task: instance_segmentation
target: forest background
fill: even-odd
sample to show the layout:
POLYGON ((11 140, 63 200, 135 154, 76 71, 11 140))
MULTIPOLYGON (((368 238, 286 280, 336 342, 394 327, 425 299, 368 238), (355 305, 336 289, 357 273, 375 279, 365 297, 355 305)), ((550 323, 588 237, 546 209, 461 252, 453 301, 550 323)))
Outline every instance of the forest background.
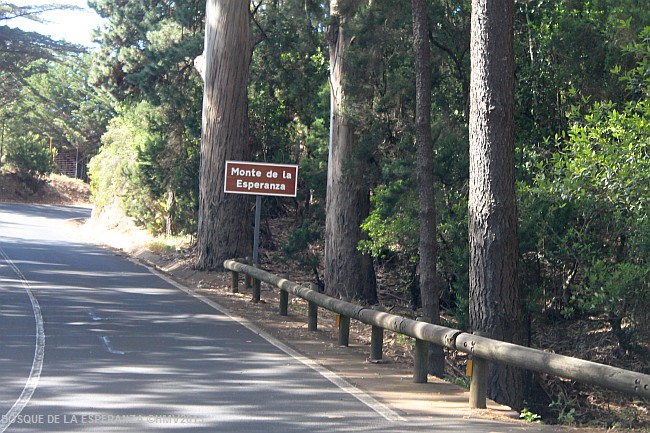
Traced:
MULTIPOLYGON (((518 276, 528 344, 537 344, 537 334, 548 326, 586 328, 590 337, 608 338, 613 344, 580 353, 581 357, 650 372, 650 289, 650 223, 647 209, 650 199, 650 11, 642 0, 535 0, 515 2, 515 95, 517 204, 519 249, 518 276)), ((53 153, 75 150, 80 156, 79 173, 90 180, 96 211, 120 209, 148 230, 170 236, 196 235, 203 84, 193 62, 204 51, 205 1, 95 0, 90 5, 108 21, 96 34, 99 49, 91 51, 32 33, 0 26, 0 119, 2 130, 0 161, 2 168, 32 175, 50 172, 53 153)), ((344 86, 349 100, 345 113, 358 138, 354 158, 363 176, 358 177, 371 192, 369 213, 361 226, 365 235, 357 248, 373 258, 382 297, 403 300, 418 309, 418 245, 420 240, 415 119, 415 62, 410 2, 375 0, 356 10, 348 29, 353 39, 345 58, 352 65, 344 86)), ((295 200, 264 199, 263 217, 267 220, 290 217, 290 233, 286 242, 275 246, 286 259, 311 270, 316 282, 321 283, 330 115, 329 61, 326 33, 330 18, 327 3, 310 0, 251 1, 250 6, 254 44, 249 76, 248 103, 251 147, 254 161, 300 164, 299 194, 295 200)), ((442 284, 441 308, 446 325, 468 330, 468 160, 470 1, 432 0, 427 2, 432 62, 432 113, 438 253, 437 268, 442 284)), ((538 413, 549 408, 555 418, 580 422, 579 413, 571 412, 575 392, 566 387, 563 399, 540 399, 539 387, 563 387, 535 377, 529 387, 529 401, 538 413)), ((39 12, 2 2, 0 20, 39 12)), ((642 407, 633 406, 615 422, 633 425, 643 418, 642 407)), ((274 244, 270 230, 264 239, 267 250, 274 244)))

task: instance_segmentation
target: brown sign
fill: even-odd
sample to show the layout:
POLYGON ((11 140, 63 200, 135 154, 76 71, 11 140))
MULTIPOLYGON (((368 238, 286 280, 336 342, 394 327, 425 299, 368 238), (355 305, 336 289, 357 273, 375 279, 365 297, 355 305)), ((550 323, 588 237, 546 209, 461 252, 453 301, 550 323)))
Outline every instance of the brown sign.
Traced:
POLYGON ((282 196, 295 197, 297 194, 297 183, 298 165, 274 164, 247 162, 233 161, 226 161, 226 173, 224 185, 224 192, 229 193, 275 196, 282 196))

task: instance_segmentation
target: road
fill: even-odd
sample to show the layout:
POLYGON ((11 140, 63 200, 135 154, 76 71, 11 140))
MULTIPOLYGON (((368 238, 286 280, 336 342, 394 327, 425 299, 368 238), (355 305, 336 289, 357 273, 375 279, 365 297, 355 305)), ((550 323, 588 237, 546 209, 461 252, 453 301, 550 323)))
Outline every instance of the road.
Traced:
POLYGON ((310 367, 298 354, 251 326, 237 321, 212 302, 199 297, 153 271, 118 254, 75 238, 66 220, 90 216, 87 208, 0 204, 0 417, 0 432, 90 431, 95 432, 338 432, 407 432, 440 431, 493 432, 546 431, 482 420, 444 419, 400 414, 333 375, 310 367))

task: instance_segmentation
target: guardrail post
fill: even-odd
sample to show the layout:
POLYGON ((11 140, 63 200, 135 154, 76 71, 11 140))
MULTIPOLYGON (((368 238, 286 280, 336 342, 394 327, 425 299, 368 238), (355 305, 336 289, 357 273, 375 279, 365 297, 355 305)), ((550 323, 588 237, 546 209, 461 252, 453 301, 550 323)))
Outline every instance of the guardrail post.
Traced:
POLYGON ((415 340, 414 359, 414 364, 413 379, 414 383, 427 383, 428 379, 428 353, 429 343, 423 340, 417 339, 415 340))
POLYGON ((258 279, 253 279, 253 287, 252 302, 255 303, 259 303, 261 298, 261 281, 258 279))
MULTIPOLYGON (((422 340, 416 338, 414 352, 414 364, 413 379, 414 383, 427 383, 428 379, 428 362, 429 342, 422 340)), ((430 318, 422 316, 417 318, 418 321, 431 322, 430 318)))
MULTIPOLYGON (((472 356, 472 370, 470 386, 470 390, 469 405, 471 409, 486 409, 487 391, 488 365, 487 360, 472 356)), ((486 334, 478 332, 474 332, 475 335, 482 336, 487 336, 486 334)))
POLYGON ((238 293, 239 291, 239 285, 238 287, 239 281, 239 273, 235 271, 232 271, 231 274, 232 278, 231 287, 231 292, 234 293, 238 293))
POLYGON ((380 361, 383 356, 383 343, 384 329, 381 327, 372 325, 371 334, 371 340, 370 361, 380 361))
POLYGON ((288 306, 289 294, 287 291, 280 289, 279 310, 279 314, 282 316, 288 316, 288 306))
POLYGON ((308 302, 308 330, 311 331, 317 331, 318 327, 318 306, 316 303, 312 302, 308 302))
POLYGON ((337 315, 339 328, 338 343, 339 346, 345 346, 345 347, 349 346, 350 321, 350 317, 345 316, 341 315, 337 315))
MULTIPOLYGON (((318 325, 318 306, 315 302, 308 301, 308 331, 317 331, 318 325)), ((317 290, 316 284, 310 284, 310 289, 317 290)))

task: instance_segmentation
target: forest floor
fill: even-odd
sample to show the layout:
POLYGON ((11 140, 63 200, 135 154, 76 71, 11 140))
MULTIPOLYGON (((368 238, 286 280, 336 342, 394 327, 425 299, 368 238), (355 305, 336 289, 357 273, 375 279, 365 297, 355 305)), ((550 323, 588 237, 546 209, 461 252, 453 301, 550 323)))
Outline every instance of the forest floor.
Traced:
MULTIPOLYGON (((334 315, 319 312, 319 332, 307 332, 305 319, 307 307, 301 300, 291 300, 289 318, 278 319, 277 309, 279 294, 277 289, 263 286, 261 303, 250 303, 250 290, 242 287, 239 293, 232 293, 228 274, 199 272, 193 269, 194 253, 190 240, 173 240, 156 238, 137 228, 124 217, 112 218, 106 215, 78 225, 83 236, 137 258, 181 280, 202 295, 214 299, 236 315, 247 318, 271 334, 312 355, 320 357, 320 362, 335 371, 342 368, 341 357, 354 355, 363 360, 367 353, 370 340, 370 327, 352 322, 350 355, 344 355, 336 345, 336 328, 334 315), (313 341, 316 345, 304 345, 303 341, 313 341)), ((617 393, 548 376, 535 375, 530 378, 539 401, 528 404, 527 419, 532 420, 538 414, 545 423, 562 423, 570 432, 597 433, 608 431, 650 433, 650 409, 647 402, 617 393)), ((533 323, 532 346, 554 352, 638 371, 647 370, 649 359, 637 356, 619 356, 615 341, 602 321, 589 319, 560 322, 537 317, 533 323)), ((88 186, 82 182, 60 176, 53 176, 35 181, 11 174, 0 174, 0 201, 70 205, 75 204, 88 204, 89 193, 88 186)), ((263 268, 302 284, 315 282, 315 273, 298 261, 287 259, 281 250, 296 220, 290 217, 267 221, 265 247, 262 257, 263 268)), ((412 361, 410 339, 386 332, 384 338, 384 359, 379 368, 407 377, 412 361)), ((414 313, 403 296, 389 287, 396 284, 386 273, 379 272, 380 294, 382 306, 393 313, 412 317, 414 313)), ((464 370, 466 359, 463 354, 447 353, 447 381, 463 387, 468 383, 464 370)), ((486 413, 474 412, 463 416, 479 416, 510 420, 517 415, 501 406, 492 404, 486 413)), ((431 393, 419 393, 417 398, 409 401, 410 407, 401 410, 416 410, 418 406, 431 408, 431 393)), ((374 377, 369 370, 372 364, 366 360, 351 382, 362 387, 362 380, 374 377)), ((450 404, 448 400, 439 404, 450 404)))

